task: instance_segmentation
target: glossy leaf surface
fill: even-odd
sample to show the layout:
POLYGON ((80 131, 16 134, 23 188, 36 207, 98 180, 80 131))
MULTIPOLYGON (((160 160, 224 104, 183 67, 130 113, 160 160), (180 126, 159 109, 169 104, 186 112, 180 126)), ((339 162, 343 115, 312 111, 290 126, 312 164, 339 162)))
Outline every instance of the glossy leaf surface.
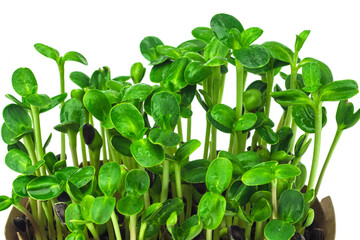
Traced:
POLYGON ((235 124, 237 119, 236 114, 234 110, 228 106, 223 104, 216 104, 214 107, 207 112, 207 118, 210 122, 213 125, 219 130, 226 133, 232 133, 235 124))
POLYGON ((49 176, 42 176, 38 177, 30 182, 27 186, 27 190, 29 195, 33 198, 37 200, 41 200, 45 201, 46 200, 50 200, 58 196, 62 191, 55 177, 56 176, 51 175, 49 176))
POLYGON ((217 14, 210 20, 210 25, 216 37, 225 45, 231 48, 233 48, 235 40, 233 35, 229 31, 234 28, 238 30, 240 33, 244 31, 244 29, 240 22, 234 17, 230 15, 226 14, 217 14))
POLYGON ((149 175, 143 170, 137 169, 133 169, 127 173, 125 181, 125 190, 128 194, 140 197, 142 195, 149 189, 150 183, 149 175))
POLYGON ((100 196, 101 197, 96 197, 93 202, 91 208, 91 217, 94 223, 99 224, 103 224, 107 222, 110 218, 115 208, 116 203, 116 199, 114 197, 100 196))
POLYGON ((206 159, 199 159, 201 160, 196 160, 190 161, 185 165, 181 168, 181 175, 183 180, 190 183, 201 183, 205 182, 206 174, 208 168, 210 164, 210 161, 206 159))
POLYGON ((143 209, 144 205, 143 200, 140 198, 136 196, 132 195, 127 195, 129 196, 122 197, 118 202, 116 206, 118 212, 126 216, 129 216, 134 215, 138 213, 143 209))
POLYGON ((132 143, 130 147, 130 150, 132 154, 135 159, 141 166, 146 167, 152 167, 162 163, 163 162, 165 158, 165 154, 163 148, 159 145, 151 143, 149 139, 145 138, 146 139, 140 139, 132 143))
POLYGON ((81 213, 81 205, 77 203, 72 203, 66 208, 65 213, 65 219, 67 228, 72 232, 79 233, 83 231, 85 227, 85 224, 78 224, 72 221, 80 221, 84 220, 81 213))
POLYGON ((216 193, 206 192, 202 197, 199 203, 198 210, 198 214, 202 222, 205 229, 209 229, 213 230, 217 228, 220 224, 225 213, 226 207, 226 202, 225 198, 221 195, 216 193))
POLYGON ((163 83, 166 88, 173 92, 176 92, 185 87, 186 87, 187 83, 185 80, 184 75, 185 70, 190 61, 188 58, 182 57, 177 59, 172 63, 165 76, 163 83))
POLYGON ((304 211, 305 205, 303 196, 299 191, 290 189, 289 190, 285 190, 281 195, 278 204, 278 213, 279 217, 282 221, 290 223, 294 223, 298 221, 302 216, 304 211))
POLYGON ((164 129, 154 128, 150 131, 149 135, 149 139, 152 143, 162 145, 160 146, 167 147, 174 147, 178 145, 180 143, 181 139, 180 135, 170 130, 164 129))
POLYGON ((160 92, 155 94, 154 94, 152 98, 151 99, 151 109, 152 117, 153 117, 156 124, 162 128, 170 130, 173 130, 179 121, 180 111, 179 105, 176 99, 171 93, 167 92, 160 92))
POLYGON ((335 81, 327 84, 322 87, 319 91, 319 97, 321 101, 336 101, 345 100, 350 98, 354 96, 359 92, 358 88, 358 84, 353 80, 338 80, 340 81, 335 81))
POLYGON ((232 164, 229 159, 223 158, 218 158, 213 161, 210 164, 206 174, 206 185, 209 191, 215 193, 221 194, 229 185, 231 181, 232 177, 232 171, 233 169, 232 164))
POLYGON ((94 90, 92 89, 87 92, 84 96, 83 101, 84 105, 89 112, 96 118, 100 121, 105 123, 108 119, 111 106, 105 94, 98 90, 94 90))
POLYGON ((251 46, 237 50, 234 50, 234 57, 244 66, 248 68, 259 68, 264 66, 268 63, 270 59, 270 55, 269 54, 263 46, 259 45, 251 45, 251 46))
POLYGON ((118 188, 120 184, 121 174, 121 170, 120 165, 116 162, 111 162, 104 164, 100 169, 98 178, 98 182, 100 190, 105 194, 105 196, 111 197, 115 192, 118 188))
POLYGON ((37 42, 34 46, 37 51, 44 56, 52 59, 56 61, 57 63, 59 60, 59 52, 55 49, 51 47, 44 44, 38 43, 37 42))
POLYGON ((295 227, 292 225, 288 223, 281 221, 282 220, 273 219, 268 222, 265 228, 265 235, 267 239, 272 240, 282 240, 289 239, 294 235, 295 231, 295 227))
MULTIPOLYGON (((314 110, 311 106, 307 105, 297 105, 292 107, 292 115, 294 119, 296 124, 305 132, 310 133, 314 133, 315 131, 315 114, 314 110)), ((326 114, 326 110, 323 106, 322 111, 322 126, 323 128, 326 124, 327 120, 326 114)))

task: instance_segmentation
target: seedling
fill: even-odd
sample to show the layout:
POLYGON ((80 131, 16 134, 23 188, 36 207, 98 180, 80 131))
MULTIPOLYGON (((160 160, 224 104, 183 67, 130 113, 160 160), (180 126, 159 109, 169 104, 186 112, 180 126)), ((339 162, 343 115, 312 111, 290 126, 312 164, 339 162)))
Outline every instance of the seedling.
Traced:
MULTIPOLYGON (((297 35, 293 50, 281 43, 274 41, 259 43, 263 30, 256 27, 246 28, 234 17, 227 14, 217 14, 210 20, 210 27, 198 27, 192 30, 193 39, 182 42, 177 47, 166 45, 156 36, 145 37, 140 44, 140 52, 150 64, 149 75, 141 62, 134 63, 127 74, 113 78, 109 67, 105 66, 92 72, 91 76, 77 71, 71 73, 69 77, 79 88, 72 90, 70 94, 65 93, 65 61, 76 61, 87 65, 86 59, 78 52, 69 52, 61 57, 57 50, 42 44, 35 44, 35 49, 43 55, 56 61, 60 75, 60 95, 51 98, 37 92, 38 86, 34 73, 28 68, 17 68, 12 77, 13 90, 22 98, 7 94, 12 103, 4 108, 1 135, 8 148, 4 163, 19 175, 12 183, 12 197, 0 196, 0 211, 14 206, 30 220, 35 240, 56 239, 76 240, 101 239, 163 239, 190 240, 198 237, 207 239, 288 240, 295 236, 300 237, 312 223, 316 214, 312 208, 328 164, 343 131, 354 126, 360 120, 360 110, 354 112, 354 105, 347 100, 358 93, 358 84, 350 79, 334 81, 330 69, 325 63, 310 57, 300 59, 299 54, 311 31, 306 30, 297 35), (59 122, 54 129, 62 133, 60 158, 48 149, 51 133, 43 145, 40 118, 41 114, 61 104, 59 122), (337 128, 334 139, 318 179, 317 172, 320 161, 321 131, 331 119, 324 105, 329 101, 339 102, 336 116, 337 128), (203 143, 193 137, 192 118, 194 107, 198 103, 205 111, 206 122, 198 127, 205 127, 202 159, 194 159, 193 155, 203 143), (236 85, 229 89, 236 92, 236 100, 229 105, 222 103, 226 76, 232 67, 236 72, 236 85), (309 174, 301 159, 312 143, 312 137, 314 141, 312 165, 309 174), (228 134, 230 146, 226 149, 219 149, 217 131, 228 134), (281 116, 272 116, 271 99, 281 105, 283 112, 281 116), (68 134, 71 157, 67 161, 64 134, 68 134), (29 198, 29 210, 20 204, 21 198, 29 198), (257 75, 261 80, 246 82, 249 74, 257 75), (81 158, 77 152, 78 138, 81 146, 81 158), (183 125, 186 119, 186 131, 183 125)), ((16 219, 20 231, 24 230, 23 221, 16 219)))

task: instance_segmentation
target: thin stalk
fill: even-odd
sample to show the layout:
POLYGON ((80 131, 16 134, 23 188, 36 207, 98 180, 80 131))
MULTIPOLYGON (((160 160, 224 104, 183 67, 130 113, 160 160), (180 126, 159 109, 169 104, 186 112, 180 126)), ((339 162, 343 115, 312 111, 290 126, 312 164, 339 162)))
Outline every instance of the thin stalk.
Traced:
POLYGON ((271 185, 272 202, 273 211, 272 212, 272 219, 277 219, 277 179, 273 179, 275 180, 272 180, 271 185))
POLYGON ((93 117, 91 113, 89 113, 89 122, 93 127, 94 125, 94 121, 93 117))
POLYGON ((270 112, 271 98, 271 94, 273 86, 274 76, 273 70, 271 70, 265 74, 266 76, 267 89, 266 96, 265 114, 269 117, 270 112))
POLYGON ((69 145, 71 152, 73 164, 75 167, 79 167, 77 152, 77 133, 75 131, 69 130, 67 133, 69 140, 69 145))
POLYGON ((42 207, 44 210, 45 216, 47 220, 47 224, 49 236, 50 239, 55 239, 55 231, 53 221, 53 215, 52 210, 47 203, 43 201, 42 203, 41 201, 42 207))
MULTIPOLYGON (((291 66, 291 76, 290 85, 290 89, 296 89, 297 71, 298 70, 296 66, 296 60, 295 62, 295 66, 291 66)), ((286 118, 284 126, 289 127, 292 121, 292 106, 289 106, 287 112, 286 118)))
POLYGON ((328 153, 325 161, 318 179, 317 182, 315 190, 315 197, 316 197, 319 191, 322 181, 323 178, 328 165, 331 159, 333 153, 340 138, 342 134, 343 130, 341 130, 338 128, 334 137, 332 144, 328 153))
POLYGON ((92 235, 95 240, 100 240, 100 238, 93 223, 87 223, 86 226, 92 235))
POLYGON ((208 229, 206 229, 206 240, 212 240, 212 230, 208 229))
POLYGON ((169 161, 165 159, 163 163, 163 167, 162 182, 162 187, 161 191, 160 198, 161 203, 165 202, 167 199, 168 195, 169 179, 170 165, 169 161))
POLYGON ((111 219, 115 234, 116 238, 116 240, 120 240, 122 239, 120 230, 117 217, 115 213, 115 211, 113 211, 113 213, 111 215, 111 219))
POLYGON ((141 223, 141 224, 139 232, 139 240, 144 240, 144 237, 147 225, 147 222, 145 222, 141 223))
POLYGON ((102 126, 100 126, 101 132, 102 142, 102 146, 103 160, 104 165, 107 161, 108 162, 107 154, 106 143, 105 128, 102 126))
POLYGON ((222 101, 223 94, 224 90, 225 82, 226 74, 221 74, 220 86, 219 91, 218 103, 221 103, 222 101))
POLYGON ((314 109, 315 113, 315 132, 314 147, 312 163, 310 175, 308 184, 307 191, 309 191, 314 188, 316 175, 319 161, 320 153, 321 140, 322 124, 322 104, 323 103, 319 102, 316 105, 316 109, 314 109))
MULTIPOLYGON (((144 200, 144 209, 147 209, 150 205, 150 199, 149 190, 147 190, 144 194, 143 196, 144 200)), ((139 164, 138 163, 138 168, 144 171, 145 171, 145 168, 139 164)))
MULTIPOLYGON (((192 122, 192 117, 189 117, 187 120, 187 141, 191 140, 191 136, 192 122)), ((191 105, 190 105, 188 107, 191 111, 191 105)))
POLYGON ((193 189, 192 185, 185 184, 184 187, 184 196, 186 200, 186 219, 187 219, 191 217, 192 205, 192 199, 193 189))
POLYGON ((176 187, 177 197, 181 199, 183 198, 182 192, 181 181, 181 168, 179 163, 175 162, 174 163, 174 167, 175 177, 176 187))
POLYGON ((115 152, 116 150, 112 147, 111 140, 111 134, 109 130, 107 128, 105 132, 106 137, 107 145, 109 153, 109 160, 110 162, 114 161, 115 155, 116 155, 115 152))
POLYGON ((182 142, 184 138, 183 139, 183 134, 182 125, 181 118, 180 116, 177 126, 178 134, 180 135, 181 139, 182 142))
MULTIPOLYGON (((63 62, 61 58, 58 64, 58 67, 60 79, 60 93, 63 94, 65 93, 65 75, 64 66, 65 62, 64 60, 63 62)), ((61 157, 60 155, 61 160, 65 160, 66 152, 66 144, 65 133, 61 133, 61 157)), ((60 104, 60 107, 61 109, 64 104, 64 101, 60 104)))
POLYGON ((257 145, 257 143, 259 139, 259 134, 255 131, 253 136, 252 139, 251 147, 251 151, 254 151, 257 145))
POLYGON ((220 226, 218 227, 214 230, 214 233, 213 236, 214 234, 213 239, 216 240, 220 240, 220 226))
MULTIPOLYGON (((33 118, 35 138, 35 143, 36 149, 37 159, 39 162, 42 158, 44 154, 43 148, 42 145, 41 130, 40 125, 39 108, 32 105, 31 106, 31 110, 33 118)), ((45 168, 43 165, 40 169, 40 173, 42 176, 46 175, 45 168)))
POLYGON ((283 113, 280 119, 277 127, 276 132, 282 128, 284 124, 287 113, 287 111, 283 111, 283 113))
POLYGON ((256 222, 255 235, 255 239, 253 240, 263 240, 263 232, 262 230, 263 226, 263 222, 256 222))
POLYGON ((209 121, 207 119, 206 121, 206 126, 205 143, 204 148, 203 159, 208 159, 209 146, 210 140, 210 133, 211 125, 209 121))
POLYGON ((220 230, 219 235, 220 238, 225 235, 227 235, 228 231, 228 229, 226 228, 224 228, 220 230))
POLYGON ((114 230, 111 222, 109 220, 106 224, 107 231, 108 235, 108 240, 115 240, 114 230))
POLYGON ((81 146, 82 158, 82 162, 84 167, 87 166, 88 166, 87 157, 86 145, 83 137, 82 137, 83 135, 81 130, 80 139, 81 146))
POLYGON ((130 224, 129 228, 130 230, 130 240, 136 240, 136 220, 137 222, 136 213, 135 215, 131 215, 130 218, 130 224))
POLYGON ((232 132, 230 135, 229 143, 228 152, 231 153, 232 153, 234 145, 234 135, 232 132))
POLYGON ((290 146, 290 152, 293 153, 294 153, 294 149, 296 136, 297 132, 297 124, 296 124, 294 119, 292 119, 292 122, 291 127, 293 135, 291 139, 290 146))
POLYGON ((211 137, 210 154, 209 159, 212 160, 213 160, 216 158, 216 154, 217 148, 216 150, 217 142, 217 130, 213 125, 211 128, 211 137))
POLYGON ((28 218, 32 225, 34 231, 35 237, 36 240, 45 240, 47 239, 46 234, 44 235, 45 232, 42 233, 40 230, 39 226, 35 220, 32 214, 19 203, 12 205, 21 212, 28 218))
MULTIPOLYGON (((242 64, 240 64, 238 60, 235 60, 236 68, 236 115, 238 120, 242 115, 243 99, 245 82, 246 74, 243 68, 242 64)), ((240 131, 236 133, 238 141, 237 145, 241 145, 237 148, 234 149, 236 149, 235 153, 238 153, 244 151, 244 146, 247 144, 243 142, 244 138, 240 135, 244 135, 240 131)))
POLYGON ((251 223, 247 223, 246 226, 245 231, 245 235, 246 239, 251 239, 251 229, 253 224, 251 223))
POLYGON ((100 165, 100 149, 93 151, 90 150, 89 152, 90 154, 90 165, 94 167, 95 169, 95 176, 98 176, 100 165))

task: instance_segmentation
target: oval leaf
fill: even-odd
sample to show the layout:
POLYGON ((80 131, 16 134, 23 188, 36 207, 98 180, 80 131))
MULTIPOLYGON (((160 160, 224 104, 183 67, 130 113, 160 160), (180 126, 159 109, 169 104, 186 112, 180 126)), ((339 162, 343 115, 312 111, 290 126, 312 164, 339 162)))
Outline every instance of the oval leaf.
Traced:
POLYGON ((163 148, 159 145, 151 143, 149 139, 145 138, 147 139, 140 139, 132 143, 130 147, 130 150, 132 154, 135 159, 141 166, 146 167, 152 167, 161 164, 165 159, 165 154, 163 148))

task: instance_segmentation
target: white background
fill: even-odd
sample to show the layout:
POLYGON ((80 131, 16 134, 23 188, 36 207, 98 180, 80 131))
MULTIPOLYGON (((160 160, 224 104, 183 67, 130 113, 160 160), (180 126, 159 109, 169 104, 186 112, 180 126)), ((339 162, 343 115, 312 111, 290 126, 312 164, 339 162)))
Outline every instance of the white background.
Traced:
MULTIPOLYGON (((19 67, 28 67, 32 69, 39 84, 39 92, 53 96, 59 93, 59 78, 55 62, 37 53, 33 47, 34 43, 43 43, 58 49, 61 54, 71 50, 79 51, 88 59, 89 67, 75 62, 66 62, 66 88, 68 92, 76 86, 67 78, 71 71, 82 71, 90 75, 95 70, 106 65, 112 70, 112 76, 128 75, 132 63, 140 61, 147 66, 147 62, 140 54, 139 43, 145 36, 154 35, 160 38, 165 44, 176 46, 182 42, 191 39, 191 29, 200 26, 208 26, 212 15, 222 12, 230 14, 238 18, 245 28, 257 26, 263 29, 264 33, 257 43, 272 40, 281 42, 293 49, 295 35, 306 29, 310 29, 311 33, 300 54, 300 58, 313 57, 323 61, 330 67, 336 80, 353 79, 360 83, 359 65, 360 61, 360 17, 357 1, 250 1, 142 1, 62 1, 50 1, 0 1, 0 101, 1 109, 11 102, 3 96, 8 93, 15 94, 11 86, 11 74, 19 67)), ((360 212, 358 191, 360 170, 359 144, 360 125, 344 132, 325 177, 320 193, 320 197, 331 195, 336 209, 337 227, 337 239, 358 240, 358 216, 360 212)), ((60 151, 59 136, 51 127, 59 123, 58 115, 59 111, 57 107, 52 112, 41 115, 42 131, 44 140, 52 130, 54 139, 47 150, 57 153, 60 151)), ((336 127, 334 115, 337 105, 333 103, 324 103, 328 111, 328 122, 323 132, 321 158, 323 162, 331 143, 336 127)), ((0 194, 9 195, 11 191, 11 184, 16 175, 6 168, 3 160, 6 153, 6 145, 1 143, 0 178, 0 194)), ((227 78, 223 103, 235 107, 235 88, 234 70, 231 69, 227 78)), ((203 141, 204 129, 204 111, 195 103, 194 128, 194 137, 203 141)), ((0 240, 2 237, 8 211, 4 211, 0 218, 0 240)), ((273 102, 273 111, 271 116, 276 123, 279 118, 280 108, 273 102)), ((220 149, 226 149, 228 138, 226 134, 220 134, 220 149)), ((360 95, 351 99, 356 108, 360 108, 360 95)), ((312 157, 308 154, 302 159, 308 166, 312 157)), ((283 86, 283 80, 277 77, 274 81, 283 86)), ((195 157, 201 157, 201 150, 199 150, 195 157)), ((257 78, 250 76, 248 82, 257 78)), ((288 73, 289 69, 282 69, 288 73)))

